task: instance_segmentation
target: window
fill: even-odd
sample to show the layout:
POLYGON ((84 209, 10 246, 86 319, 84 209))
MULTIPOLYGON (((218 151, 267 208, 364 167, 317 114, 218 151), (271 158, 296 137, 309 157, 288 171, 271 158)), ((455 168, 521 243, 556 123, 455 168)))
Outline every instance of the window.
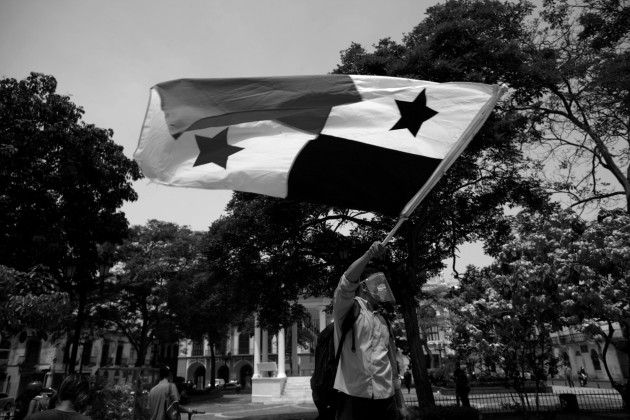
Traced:
POLYGON ((422 335, 425 340, 428 341, 439 341, 439 329, 437 325, 438 324, 426 324, 421 326, 422 335))
POLYGON ((105 342, 103 345, 102 349, 101 362, 100 361, 101 366, 107 366, 108 364, 109 350, 109 342, 105 342))
POLYGON ((595 370, 601 370, 601 366, 597 352, 595 349, 591 349, 590 355, 595 370))
POLYGON ((0 360, 5 360, 9 358, 10 350, 10 342, 7 340, 3 340, 0 344, 0 360))
POLYGON ((116 351, 115 365, 121 365, 123 350, 123 344, 119 344, 116 351))
POLYGON ((194 341, 193 344, 192 352, 192 356, 203 356, 203 342, 201 341, 194 341))
POLYGON ((93 345, 92 341, 88 341, 84 343, 82 353, 81 360, 84 365, 88 365, 90 362, 92 350, 92 345, 93 345))
POLYGON ((241 333, 240 335, 239 333, 238 346, 238 354, 248 354, 250 353, 249 344, 249 335, 245 333, 241 333))

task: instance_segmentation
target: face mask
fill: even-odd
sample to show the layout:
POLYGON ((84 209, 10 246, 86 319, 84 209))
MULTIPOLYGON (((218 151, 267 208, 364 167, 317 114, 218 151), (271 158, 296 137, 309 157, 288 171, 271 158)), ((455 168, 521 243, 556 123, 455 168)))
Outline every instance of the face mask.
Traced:
POLYGON ((383 272, 379 272, 371 275, 365 280, 362 282, 362 286, 365 292, 371 295, 373 299, 380 303, 395 302, 395 299, 385 276, 383 272))

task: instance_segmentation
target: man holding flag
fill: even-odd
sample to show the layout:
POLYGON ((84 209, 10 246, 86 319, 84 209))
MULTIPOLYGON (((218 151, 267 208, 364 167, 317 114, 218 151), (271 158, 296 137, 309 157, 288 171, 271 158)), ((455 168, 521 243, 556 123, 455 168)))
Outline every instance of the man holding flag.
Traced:
POLYGON ((383 273, 375 273, 360 282, 361 275, 372 258, 382 256, 385 252, 385 247, 379 242, 374 242, 366 253, 351 264, 342 277, 333 297, 333 314, 335 326, 335 338, 336 350, 342 345, 341 356, 335 380, 334 386, 340 393, 337 409, 337 420, 394 420, 407 415, 401 388, 401 383, 396 360, 396 348, 393 333, 389 323, 379 311, 382 303, 395 302, 393 294, 383 273), (341 327, 345 318, 350 315, 350 311, 354 311, 355 322, 342 344, 340 338, 342 334, 341 327))

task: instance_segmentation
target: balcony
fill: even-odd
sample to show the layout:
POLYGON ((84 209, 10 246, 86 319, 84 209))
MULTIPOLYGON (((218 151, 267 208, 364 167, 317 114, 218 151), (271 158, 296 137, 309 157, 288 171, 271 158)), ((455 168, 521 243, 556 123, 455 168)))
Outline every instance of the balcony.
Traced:
POLYGON ((557 336, 552 336, 551 339, 552 343, 558 345, 564 345, 584 342, 587 341, 587 337, 585 334, 578 332, 572 332, 564 334, 558 331, 557 336))

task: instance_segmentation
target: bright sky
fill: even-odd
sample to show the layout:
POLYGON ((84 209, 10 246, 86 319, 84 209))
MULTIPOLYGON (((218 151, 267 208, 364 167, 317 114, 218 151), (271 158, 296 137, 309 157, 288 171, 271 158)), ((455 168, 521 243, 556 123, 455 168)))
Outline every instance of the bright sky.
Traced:
MULTIPOLYGON (((74 0, 0 0, 0 77, 23 79, 32 71, 53 75, 58 80, 58 93, 70 95, 74 103, 85 108, 84 122, 114 130, 114 141, 124 147, 124 153, 131 158, 136 147, 149 96, 149 88, 156 83, 179 78, 198 78, 324 74, 334 69, 339 62, 339 53, 355 41, 367 49, 386 36, 398 41, 425 17, 425 9, 439 2, 435 0, 205 0, 112 0, 102 1, 74 0)), ((222 213, 232 191, 215 191, 169 187, 143 180, 134 185, 140 199, 122 207, 131 224, 143 224, 150 219, 169 221, 203 231, 222 213)), ((473 245, 461 253, 465 260, 481 264, 482 253, 473 245)))

